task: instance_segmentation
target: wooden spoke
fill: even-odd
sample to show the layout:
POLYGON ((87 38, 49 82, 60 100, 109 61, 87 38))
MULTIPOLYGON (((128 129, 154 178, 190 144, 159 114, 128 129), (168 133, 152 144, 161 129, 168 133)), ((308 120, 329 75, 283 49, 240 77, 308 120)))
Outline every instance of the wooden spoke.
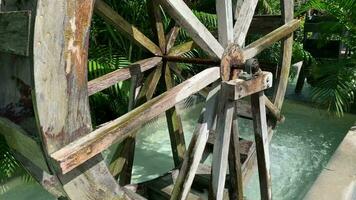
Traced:
POLYGON ((237 0, 237 4, 235 13, 235 17, 236 21, 234 27, 234 43, 241 47, 243 47, 245 43, 245 40, 251 24, 255 11, 258 1, 259 0, 237 0))
POLYGON ((223 200, 227 168, 228 166, 228 156, 230 140, 232 124, 234 112, 234 101, 227 98, 229 96, 233 94, 229 87, 227 87, 223 82, 219 101, 217 116, 216 139, 215 139, 213 152, 212 171, 212 191, 213 199, 219 200, 223 200))
POLYGON ((16 124, 5 118, 0 117, 0 135, 4 136, 5 139, 10 148, 18 152, 23 155, 26 159, 31 160, 32 163, 42 170, 48 173, 50 173, 50 171, 46 163, 45 157, 43 156, 41 152, 42 152, 41 147, 31 138, 30 138, 22 128, 16 124))
POLYGON ((216 59, 194 58, 190 58, 175 56, 164 56, 163 58, 167 61, 171 62, 182 63, 198 64, 209 65, 215 65, 215 66, 219 64, 219 61, 215 60, 216 59))
POLYGON ((153 19, 154 28, 154 32, 157 38, 158 43, 160 48, 164 55, 166 51, 166 40, 163 23, 162 20, 161 12, 159 4, 156 1, 152 0, 148 0, 150 1, 147 1, 148 6, 148 10, 153 19))
POLYGON ((186 29, 186 30, 197 44, 211 56, 214 57, 221 58, 224 51, 223 47, 219 43, 209 31, 198 19, 190 9, 184 2, 183 0, 159 0, 160 3, 175 21, 182 27, 186 29))
POLYGON ((126 138, 130 133, 132 131, 136 129, 146 122, 157 116, 191 95, 199 91, 218 79, 220 75, 220 71, 219 67, 214 67, 207 69, 168 91, 140 106, 132 111, 96 130, 64 147, 50 155, 54 160, 58 161, 63 172, 64 173, 68 172, 89 159, 106 149, 113 144, 126 138))
MULTIPOLYGON (((14 155, 14 156, 21 164, 32 177, 47 191, 55 197, 59 199, 64 198, 66 197, 66 193, 64 192, 61 184, 58 179, 55 175, 52 175, 45 171, 41 169, 29 159, 22 155, 23 154, 15 151, 11 153, 14 155)), ((41 154, 36 155, 37 156, 41 154)))
POLYGON ((271 179, 270 169, 269 146, 269 140, 267 123, 265 105, 265 100, 263 92, 259 92, 251 96, 251 100, 253 119, 254 117, 253 124, 254 128, 256 145, 257 157, 258 170, 260 183, 260 192, 262 200, 272 200, 271 179))
MULTIPOLYGON (((172 107, 172 108, 166 111, 166 116, 167 122, 170 138, 172 153, 175 166, 178 167, 180 166, 183 160, 186 149, 186 147, 184 135, 182 122, 180 117, 178 113, 177 112, 175 107, 172 107)), ((167 91, 168 91, 174 87, 174 83, 168 63, 165 63, 164 68, 165 66, 165 82, 167 91)))
POLYGON ((0 52, 0 57, 5 63, 0 75, 6 87, 0 88, 6 94, 4 101, 0 102, 0 109, 5 108, 6 119, 0 117, 0 132, 14 152, 14 156, 54 198, 79 200, 118 199, 144 199, 139 193, 154 199, 159 196, 174 200, 197 199, 201 197, 191 194, 191 188, 195 183, 202 187, 211 189, 210 198, 220 200, 227 198, 243 200, 243 186, 250 175, 256 160, 259 172, 261 199, 271 200, 271 183, 269 145, 274 125, 284 120, 281 110, 287 85, 292 53, 293 33, 300 25, 300 20, 293 20, 293 0, 281 0, 282 16, 254 16, 258 0, 215 0, 218 25, 218 40, 203 24, 183 0, 147 0, 148 14, 151 18, 154 36, 152 40, 127 21, 103 0, 72 0, 60 1, 38 0, 38 4, 26 3, 15 8, 16 0, 0 1, 0 37, 0 52), (94 11, 110 26, 131 40, 130 44, 143 48, 154 57, 139 61, 88 82, 87 78, 88 45, 92 15, 94 11), (164 177, 141 184, 128 185, 131 181, 137 132, 143 125, 164 112, 166 116, 175 168, 164 177), (131 78, 128 113, 93 130, 89 105, 89 96, 131 78), (176 110, 176 104, 198 92, 207 99, 187 150, 181 120, 176 110), (276 69, 277 76, 273 80, 272 73, 257 70, 255 62, 249 62, 262 51, 281 40, 283 54, 280 68, 276 69), (255 142, 239 140, 238 121, 240 117, 253 120, 255 142), (187 63, 210 67, 193 76, 188 73, 185 78, 177 63, 187 63), (120 143, 109 163, 108 167, 101 153, 116 143, 120 143), (181 27, 191 36, 192 40, 175 46, 181 27), (245 47, 247 33, 269 33, 245 47), (193 58, 185 57, 196 48, 201 48, 210 58, 193 58), (19 111, 23 103, 25 108, 19 117, 8 115, 8 105, 19 111), (272 101, 264 95, 264 90, 272 87, 273 81, 276 85, 272 101), (239 76, 244 67, 250 67, 254 72, 251 78, 239 76), (212 151, 213 157, 211 168, 200 164, 212 151), (157 96, 157 87, 161 80, 165 82, 166 92, 157 96), (163 13, 171 17, 169 26, 171 30, 166 34, 163 13), (183 82, 176 86, 173 77, 174 72, 183 82), (36 120, 35 127, 28 127, 28 120, 36 120), (245 102, 247 96, 251 96, 251 102, 245 102), (17 28, 22 32, 11 35, 17 28), (7 25, 14 22, 15 28, 7 25), (225 188, 226 182, 231 183, 225 188))
POLYGON ((189 193, 194 178, 199 166, 207 142, 209 138, 209 134, 213 127, 215 116, 216 108, 220 86, 218 86, 210 91, 207 98, 205 107, 202 112, 197 126, 196 126, 190 143, 181 168, 180 169, 179 174, 175 183, 173 191, 171 197, 172 200, 181 199, 186 199, 189 193))
MULTIPOLYGON (((145 99, 146 100, 142 100, 143 97, 141 96, 139 96, 139 100, 140 100, 142 104, 144 102, 142 101, 146 101, 152 99, 153 96, 162 74, 162 69, 163 67, 161 63, 154 72, 153 75, 152 80, 148 83, 150 84, 144 85, 143 91, 146 91, 145 98, 145 99)), ((144 93, 141 93, 141 95, 144 95, 144 93)))
MULTIPOLYGON (((114 152, 114 154, 110 162, 109 168, 112 175, 117 178, 120 174, 120 179, 119 183, 123 186, 129 184, 131 180, 134 155, 136 141, 135 139, 136 131, 132 131, 129 135, 117 148, 114 152)), ((162 71, 162 67, 160 64, 159 67, 152 72, 147 78, 140 91, 140 92, 133 101, 134 101, 133 105, 129 111, 138 106, 149 100, 151 100, 155 91, 161 75, 162 71)))
POLYGON ((299 28, 300 22, 300 20, 292 20, 279 28, 270 33, 254 42, 249 45, 245 48, 243 50, 243 58, 246 60, 254 57, 259 54, 259 53, 272 45, 276 42, 279 41, 284 38, 291 35, 295 30, 299 28))
POLYGON ((181 56, 181 55, 186 53, 194 49, 195 47, 195 43, 193 41, 189 41, 189 42, 184 43, 171 48, 168 53, 169 56, 181 56))
POLYGON ((119 69, 91 81, 89 81, 88 86, 88 91, 89 95, 92 95, 98 92, 108 88, 118 83, 118 82, 126 80, 130 78, 148 70, 158 65, 162 60, 162 58, 158 57, 155 57, 151 58, 136 62, 125 68, 119 69))
POLYGON ((166 48, 166 52, 169 52, 172 47, 173 47, 175 43, 177 38, 180 31, 180 27, 175 25, 169 32, 166 36, 166 42, 167 40, 166 48))
POLYGON ((233 24, 232 5, 232 1, 230 0, 219 0, 221 1, 216 1, 216 8, 218 20, 218 29, 219 41, 221 45, 225 48, 231 43, 233 42, 233 24))
POLYGON ((229 166, 229 176, 230 180, 229 191, 230 199, 242 200, 244 199, 243 192, 243 182, 241 164, 240 153, 241 155, 239 133, 237 112, 238 108, 235 106, 234 116, 233 120, 231 136, 229 152, 228 158, 229 166))
POLYGON ((95 12, 100 16, 108 23, 112 25, 117 29, 122 32, 131 39, 139 45, 143 47, 155 55, 162 55, 161 49, 147 37, 135 27, 129 23, 124 19, 108 5, 102 0, 96 0, 95 3, 95 12))
MULTIPOLYGON (((279 77, 277 77, 276 88, 274 99, 274 103, 278 109, 281 109, 283 104, 284 98, 286 92, 289 75, 292 56, 293 38, 293 34, 290 34, 288 38, 287 38, 282 42, 282 46, 281 46, 283 54, 282 55, 282 63, 281 67, 279 71, 279 77)), ((281 0, 281 4, 283 21, 284 23, 288 24, 293 21, 294 13, 294 3, 293 1, 285 0, 281 0)))
POLYGON ((141 72, 140 74, 136 75, 131 78, 130 89, 129 102, 128 111, 131 111, 134 107, 137 101, 138 96, 142 87, 143 75, 141 72))
MULTIPOLYGON (((117 170, 118 170, 118 174, 120 174, 119 184, 123 186, 129 184, 130 184, 131 181, 133 164, 134 160, 135 146, 136 141, 134 137, 129 137, 117 148, 120 149, 115 152, 116 156, 118 151, 119 157, 118 163, 112 161, 110 166, 114 165, 115 166, 120 165, 120 161, 125 164, 123 165, 122 163, 122 168, 116 169, 118 168, 113 168, 117 170), (124 152, 121 151, 123 145, 124 149, 124 152)), ((139 93, 141 89, 142 85, 143 74, 140 74, 133 76, 131 80, 130 92, 129 101, 129 106, 128 111, 132 111, 135 106, 137 102, 139 93)), ((113 175, 113 171, 109 171, 112 173, 113 175)))
POLYGON ((269 100, 267 96, 264 96, 266 107, 269 111, 275 118, 278 122, 284 122, 284 117, 281 113, 280 109, 279 109, 269 100))

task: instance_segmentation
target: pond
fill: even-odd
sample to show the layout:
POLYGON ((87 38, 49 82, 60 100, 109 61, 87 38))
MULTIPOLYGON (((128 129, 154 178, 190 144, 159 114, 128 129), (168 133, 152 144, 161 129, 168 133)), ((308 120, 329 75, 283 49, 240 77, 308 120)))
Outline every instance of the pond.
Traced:
MULTIPOLYGON (((344 118, 335 118, 328 115, 325 111, 314 108, 308 103, 287 99, 284 105, 283 112, 286 118, 285 123, 279 125, 274 134, 271 145, 271 150, 273 199, 278 200, 298 200, 302 199, 308 190, 330 158, 345 135, 356 119, 356 115, 346 114, 344 118)), ((152 122, 145 125, 139 133, 135 155, 133 174, 133 182, 139 182, 152 179, 168 171, 173 168, 173 163, 168 133, 166 127, 166 121, 164 116, 160 116, 152 122)), ((37 199, 41 200, 53 199, 37 183, 24 183, 19 179, 15 179, 7 184, 7 192, 0 194, 0 199, 13 200, 37 199)), ((181 107, 186 107, 180 110, 187 142, 189 141, 202 107, 201 101, 196 98, 192 98, 181 107)), ((247 200, 259 200, 259 194, 257 172, 252 177, 250 182, 246 187, 245 194, 247 200)), ((240 127, 243 137, 252 138, 251 122, 245 120, 240 127)), ((110 156, 110 152, 105 152, 104 156, 110 156)))

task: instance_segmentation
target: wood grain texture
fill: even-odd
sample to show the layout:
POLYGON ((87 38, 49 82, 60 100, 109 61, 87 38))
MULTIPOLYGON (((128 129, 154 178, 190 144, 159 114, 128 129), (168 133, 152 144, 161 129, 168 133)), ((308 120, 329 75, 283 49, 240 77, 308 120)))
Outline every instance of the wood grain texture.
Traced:
MULTIPOLYGON (((35 109, 37 121, 42 138, 44 151, 48 154, 51 154, 64 146, 88 134, 92 130, 88 100, 87 77, 87 55, 89 30, 94 2, 89 0, 72 0, 60 1, 38 0, 34 39, 34 81, 36 92, 34 95, 35 101, 35 109), (45 16, 51 16, 50 20, 45 16)), ((123 199, 125 195, 116 182, 110 174, 102 157, 99 154, 69 173, 64 175, 59 172, 57 166, 51 165, 55 163, 50 161, 52 170, 56 172, 65 192, 70 199, 77 200, 123 199)))
POLYGON ((30 173, 33 178, 47 191, 55 197, 58 198, 64 198, 66 197, 66 193, 64 191, 62 187, 62 185, 58 179, 57 176, 49 174, 48 172, 44 171, 35 164, 21 153, 14 150, 12 153, 16 160, 20 162, 20 163, 25 169, 28 173, 30 173))
POLYGON ((108 23, 113 26, 118 30, 128 37, 137 44, 143 47, 155 55, 162 55, 161 49, 147 37, 134 26, 132 25, 123 18, 108 5, 102 0, 96 0, 95 3, 95 12, 100 16, 108 23))
POLYGON ((262 200, 272 200, 272 192, 271 179, 270 166, 269 143, 269 139, 267 122, 266 115, 265 105, 264 92, 259 92, 251 96, 251 102, 253 118, 253 124, 255 136, 256 148, 258 169, 260 184, 260 192, 262 200))
MULTIPOLYGON (((293 36, 292 32, 289 36, 282 41, 281 52, 282 50, 282 62, 281 67, 279 71, 279 76, 277 77, 276 88, 274 99, 274 105, 279 109, 281 109, 284 101, 284 97, 286 92, 289 76, 292 57, 293 40, 293 36)), ((286 25, 287 24, 293 21, 294 15, 294 3, 293 1, 285 0, 281 0, 282 15, 283 21, 286 25)))
MULTIPOLYGON (((133 131, 135 132, 130 133, 130 137, 126 138, 122 143, 123 148, 124 148, 119 155, 119 158, 123 164, 118 163, 119 166, 122 166, 122 169, 118 172, 120 176, 119 183, 119 184, 123 186, 131 183, 132 172, 134 159, 134 154, 136 145, 136 141, 135 136, 137 132, 138 131, 133 131)), ((136 107, 147 101, 152 99, 155 92, 161 76, 162 72, 162 65, 160 64, 150 75, 148 81, 143 85, 142 90, 139 94, 136 101, 135 107, 136 107)), ((142 126, 135 128, 138 130, 142 126)))
MULTIPOLYGON (((170 109, 166 111, 166 117, 168 128, 170 139, 173 158, 175 166, 177 167, 181 166, 182 160, 183 162, 184 155, 186 151, 186 147, 184 135, 183 126, 180 115, 177 112, 177 110, 175 106, 170 109)), ((165 77, 166 90, 168 91, 173 88, 175 84, 173 79, 172 76, 168 63, 164 63, 165 72, 164 79, 165 77)))
MULTIPOLYGON (((109 162, 109 168, 112 175, 117 179, 120 177, 119 184, 123 186, 129 184, 131 180, 132 170, 134 158, 134 154, 136 143, 135 136, 137 131, 132 131, 126 139, 121 143, 119 145, 114 151, 113 156, 109 162)), ((149 100, 151 100, 155 91, 162 72, 162 67, 160 64, 155 70, 148 75, 141 88, 136 98, 135 98, 133 106, 128 108, 130 112, 135 108, 149 100)))
POLYGON ((239 47, 243 47, 245 43, 246 37, 252 21, 258 1, 259 0, 238 0, 236 9, 235 13, 235 17, 236 21, 234 27, 234 43, 238 45, 239 47))
POLYGON ((190 191, 191 186, 198 169, 207 142, 209 138, 209 134, 213 127, 216 114, 216 108, 220 86, 214 88, 210 91, 206 100, 206 104, 202 111, 199 121, 196 127, 195 127, 193 135, 187 151, 184 157, 183 163, 181 167, 171 195, 171 200, 181 199, 182 200, 186 199, 190 191))
POLYGON ((23 56, 29 56, 30 50, 30 42, 31 20, 31 11, 15 11, 11 12, 0 12, 0 51, 3 52, 10 53, 23 56))
POLYGON ((255 77, 254 77, 250 80, 244 81, 246 80, 238 79, 232 80, 226 83, 226 87, 227 87, 231 88, 229 89, 235 91, 232 96, 227 98, 233 98, 233 100, 237 100, 250 95, 267 89, 272 87, 273 78, 272 73, 268 72, 262 72, 255 77))
POLYGON ((180 27, 176 25, 172 27, 172 28, 166 36, 166 52, 169 52, 171 48, 175 45, 175 43, 180 31, 180 27))
POLYGON ((277 108, 271 101, 267 96, 264 96, 266 107, 268 110, 271 115, 272 113, 272 115, 278 122, 283 123, 285 119, 283 115, 281 113, 280 109, 277 108))
POLYGON ((89 95, 92 95, 98 92, 108 88, 118 83, 119 82, 129 79, 133 76, 137 75, 146 71, 158 65, 162 60, 162 58, 158 57, 152 57, 154 58, 150 58, 140 61, 134 63, 125 68, 119 69, 105 75, 93 80, 89 81, 88 86, 88 91, 89 95))
POLYGON ((219 0, 221 1, 216 1, 216 9, 218 21, 218 31, 219 41, 221 45, 225 48, 231 43, 233 42, 234 38, 233 24, 232 5, 232 1, 230 0, 219 0))
POLYGON ((209 31, 198 19, 186 4, 185 4, 183 0, 159 0, 160 4, 163 6, 165 11, 179 24, 187 31, 196 43, 212 57, 221 58, 223 53, 224 49, 209 31))
POLYGON ((36 141, 29 137, 27 133, 19 126, 16 124, 5 118, 0 117, 0 135, 2 135, 11 149, 15 150, 21 154, 27 159, 29 160, 40 169, 48 173, 50 173, 50 171, 47 165, 46 160, 42 153, 41 147, 40 146, 36 141))
POLYGON ((226 174, 228 166, 228 158, 229 148, 233 118, 235 108, 235 104, 234 100, 230 100, 234 94, 234 90, 231 90, 231 88, 226 86, 225 82, 223 82, 219 99, 218 111, 217 112, 216 138, 214 144, 212 166, 212 177, 211 181, 212 189, 212 198, 218 200, 222 200, 224 196, 224 190, 225 186, 226 174))
MULTIPOLYGON (((121 144, 120 144, 114 152, 114 160, 110 161, 110 166, 117 166, 113 169, 117 171, 115 172, 109 167, 111 174, 116 173, 120 175, 119 184, 122 186, 130 184, 131 180, 135 151, 136 141, 134 137, 129 137, 121 144), (120 166, 121 168, 116 167, 120 166)), ((143 78, 143 74, 141 73, 136 75, 131 78, 130 91, 128 113, 137 105, 138 97, 141 91, 143 78)), ((114 175, 115 179, 118 179, 118 176, 114 175)))
POLYGON ((153 23, 154 26, 153 31, 156 37, 156 39, 163 54, 167 53, 166 52, 166 39, 164 27, 162 19, 161 8, 159 4, 155 1, 154 0, 150 0, 148 1, 147 2, 149 15, 151 16, 153 23))
POLYGON ((228 159, 229 167, 229 177, 230 181, 229 188, 229 199, 236 200, 242 200, 244 199, 243 192, 243 181, 240 155, 242 152, 240 148, 240 140, 238 122, 237 109, 238 109, 235 104, 234 116, 232 125, 232 129, 230 142, 228 159))
POLYGON ((192 41, 190 41, 173 47, 172 48, 171 47, 168 53, 169 56, 180 56, 192 50, 196 47, 195 43, 192 41))
POLYGON ((59 162, 61 167, 64 172, 67 172, 71 170, 104 150, 114 143, 125 139, 133 130, 172 107, 179 102, 204 88, 219 78, 219 67, 213 67, 208 69, 207 69, 159 96, 151 100, 119 118, 108 123, 104 126, 77 140, 57 151, 51 154, 52 158, 59 162))

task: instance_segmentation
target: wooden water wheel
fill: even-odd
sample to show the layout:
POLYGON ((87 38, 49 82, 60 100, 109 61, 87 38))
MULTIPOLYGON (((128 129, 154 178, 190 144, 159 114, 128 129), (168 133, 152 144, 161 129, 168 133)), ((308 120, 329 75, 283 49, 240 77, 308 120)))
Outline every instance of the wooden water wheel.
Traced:
POLYGON ((157 43, 153 42, 101 0, 67 0, 63 1, 35 0, 23 3, 13 0, 2 0, 0 4, 0 37, 4 38, 0 45, 0 76, 3 81, 0 88, 0 132, 14 151, 14 155, 45 189, 58 198, 79 199, 148 199, 168 198, 172 199, 203 198, 191 193, 192 184, 207 180, 206 187, 210 186, 210 199, 243 199, 242 184, 247 173, 252 167, 257 153, 262 199, 271 199, 271 187, 269 170, 268 135, 275 121, 283 120, 280 112, 285 94, 291 60, 293 33, 299 26, 299 21, 293 19, 293 3, 289 0, 281 0, 281 16, 254 16, 257 0, 244 1, 238 0, 235 6, 235 21, 233 17, 233 6, 230 0, 218 0, 216 6, 218 21, 218 39, 201 23, 183 0, 157 0, 148 2, 155 24, 157 43), (151 53, 151 57, 88 82, 87 73, 88 36, 93 11, 144 49, 151 53), (173 155, 176 169, 161 178, 137 185, 130 185, 136 131, 150 120, 164 112, 167 116, 173 155), (96 130, 92 130, 88 99, 90 95, 103 90, 119 82, 132 78, 132 82, 129 112, 121 117, 100 126, 96 130), (189 145, 185 145, 180 119, 174 108, 177 103, 202 90, 208 90, 206 104, 189 145), (278 41, 282 41, 282 61, 274 76, 274 92, 271 100, 262 93, 272 86, 272 74, 260 70, 254 58, 262 51, 278 41), (176 86, 172 80, 173 69, 169 64, 176 62, 207 64, 206 69, 176 86), (256 139, 254 144, 240 140, 236 126, 237 115, 253 120, 256 139), (101 152, 117 142, 123 143, 108 167, 101 156, 101 152), (180 56, 194 46, 200 46, 211 58, 188 59, 180 56), (200 162, 210 143, 214 145, 212 167, 201 165, 200 162), (177 23, 168 33, 164 32, 160 8, 177 23), (249 30, 259 30, 267 34, 251 44, 245 45, 245 40, 249 30), (174 46, 179 29, 183 29, 192 37, 192 42, 174 46), (165 76, 167 92, 153 98, 153 94, 160 76, 165 76), (140 105, 136 103, 141 94, 148 101, 140 105), (251 95, 251 103, 239 100, 251 95), (229 166, 229 181, 224 180, 229 166), (145 71, 152 71, 149 75, 142 78, 145 71), (271 117, 266 118, 266 106, 271 117), (120 184, 116 183, 119 174, 120 184))

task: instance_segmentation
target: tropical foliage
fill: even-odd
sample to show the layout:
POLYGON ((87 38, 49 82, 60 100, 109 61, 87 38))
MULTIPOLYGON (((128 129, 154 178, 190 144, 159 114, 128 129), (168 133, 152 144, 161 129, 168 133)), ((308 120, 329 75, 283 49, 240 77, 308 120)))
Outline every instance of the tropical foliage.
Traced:
POLYGON ((310 0, 301 8, 300 13, 304 12, 310 9, 317 10, 325 15, 331 16, 337 20, 337 23, 330 23, 326 28, 332 30, 341 26, 344 31, 343 34, 336 36, 331 34, 325 35, 326 34, 319 36, 325 39, 323 41, 331 40, 336 38, 342 41, 348 51, 343 58, 337 60, 321 61, 314 66, 311 73, 315 82, 313 86, 312 95, 313 101, 326 108, 331 112, 341 117, 345 111, 350 111, 352 104, 355 104, 356 80, 356 55, 354 54, 356 51, 356 0, 310 0))

